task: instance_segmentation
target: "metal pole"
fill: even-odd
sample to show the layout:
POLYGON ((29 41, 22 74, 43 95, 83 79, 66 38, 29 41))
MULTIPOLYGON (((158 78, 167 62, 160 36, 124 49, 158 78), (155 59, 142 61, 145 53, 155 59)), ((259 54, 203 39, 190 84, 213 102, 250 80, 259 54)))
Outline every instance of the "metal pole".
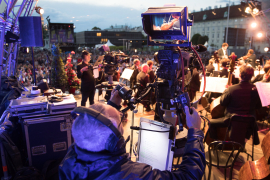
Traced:
MULTIPOLYGON (((133 129, 131 129, 131 133, 130 146, 130 158, 131 160, 132 151, 133 137, 133 129)), ((134 126, 134 109, 132 112, 132 119, 131 126, 134 126)))
POLYGON ((34 52, 33 47, 31 47, 32 55, 32 59, 33 71, 34 81, 34 85, 38 85, 36 84, 36 80, 35 67, 34 56, 34 52))
POLYGON ((6 26, 6 22, 3 22, 3 25, 1 33, 0 44, 0 51, 1 49, 0 54, 0 86, 1 84, 2 69, 3 67, 3 57, 4 49, 3 51, 4 45, 5 31, 6 26))
POLYGON ((226 42, 227 44, 228 36, 228 30, 229 22, 230 8, 230 0, 229 0, 228 11, 227 19, 227 23, 226 36, 226 42))
POLYGON ((9 57, 7 57, 8 59, 7 58, 8 63, 6 64, 6 68, 8 76, 8 78, 11 74, 11 72, 12 66, 11 68, 12 64, 11 62, 12 60, 12 51, 15 51, 13 49, 14 43, 12 43, 10 44, 9 57))

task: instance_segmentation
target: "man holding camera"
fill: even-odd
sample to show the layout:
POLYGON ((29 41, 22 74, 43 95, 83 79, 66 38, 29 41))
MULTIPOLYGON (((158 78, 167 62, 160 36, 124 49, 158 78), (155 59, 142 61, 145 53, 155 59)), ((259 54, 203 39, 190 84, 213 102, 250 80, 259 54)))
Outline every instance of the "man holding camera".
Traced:
MULTIPOLYGON (((111 140, 112 140, 116 133, 111 130, 117 128, 116 130, 123 135, 123 127, 121 123, 119 109, 121 108, 120 104, 122 100, 119 95, 117 90, 113 90, 111 98, 107 105, 98 103, 90 106, 89 109, 93 109, 109 119, 113 127, 114 128, 109 128, 100 122, 100 120, 95 117, 91 116, 87 113, 81 114, 76 118, 72 126, 72 132, 75 142, 69 149, 66 156, 59 167, 59 180, 76 179, 113 179, 117 180, 122 179, 142 179, 146 180, 157 179, 170 179, 174 180, 178 179, 201 179, 204 173, 205 165, 205 158, 203 146, 203 141, 204 133, 200 130, 201 124, 201 119, 197 112, 193 107, 193 113, 189 114, 189 108, 185 107, 187 127, 189 127, 185 151, 182 162, 175 171, 161 171, 157 169, 152 169, 152 167, 144 163, 134 162, 130 160, 129 156, 126 152, 125 143, 116 150, 107 150, 111 140)), ((116 142, 111 143, 119 144, 121 141, 116 142)))
POLYGON ((94 104, 95 86, 95 80, 93 74, 93 68, 89 67, 90 66, 91 52, 90 54, 87 50, 83 51, 81 56, 83 60, 77 67, 77 75, 81 80, 81 91, 82 95, 81 106, 85 106, 87 100, 89 97, 89 101, 90 105, 94 104))

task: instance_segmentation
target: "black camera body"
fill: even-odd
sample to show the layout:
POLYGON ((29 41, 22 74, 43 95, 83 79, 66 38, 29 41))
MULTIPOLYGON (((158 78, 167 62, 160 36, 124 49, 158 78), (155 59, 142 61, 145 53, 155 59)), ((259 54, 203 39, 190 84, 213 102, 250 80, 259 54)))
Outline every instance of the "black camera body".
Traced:
POLYGON ((119 94, 120 97, 124 100, 130 100, 132 96, 132 90, 128 87, 121 83, 119 83, 116 87, 115 89, 118 90, 119 94))

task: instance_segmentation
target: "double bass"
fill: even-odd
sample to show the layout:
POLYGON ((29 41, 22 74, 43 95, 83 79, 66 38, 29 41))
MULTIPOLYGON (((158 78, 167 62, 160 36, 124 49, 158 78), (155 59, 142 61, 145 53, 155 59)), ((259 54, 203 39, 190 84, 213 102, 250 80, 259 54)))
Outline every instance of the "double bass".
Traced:
MULTIPOLYGON (((210 105, 210 110, 212 118, 212 119, 216 119, 219 118, 224 117, 225 107, 220 104, 220 101, 221 97, 219 97, 212 101, 212 102, 210 105)), ((232 76, 234 71, 235 63, 236 56, 232 56, 232 60, 231 61, 229 70, 228 75, 228 81, 227 85, 230 86, 232 85, 232 76)), ((219 128, 217 136, 219 140, 224 140, 227 128, 219 128)), ((215 140, 211 138, 209 134, 209 132, 208 131, 205 137, 205 141, 208 145, 215 140)), ((227 135, 226 140, 229 140, 229 138, 227 135)))
MULTIPOLYGON (((225 107, 221 106, 220 103, 220 98, 222 97, 219 97, 214 100, 213 101, 210 105, 210 109, 211 115, 213 119, 219 118, 224 116, 225 107)), ((232 85, 232 79, 235 66, 235 62, 236 56, 232 56, 231 59, 231 61, 228 74, 228 81, 227 85, 230 86, 232 85)))

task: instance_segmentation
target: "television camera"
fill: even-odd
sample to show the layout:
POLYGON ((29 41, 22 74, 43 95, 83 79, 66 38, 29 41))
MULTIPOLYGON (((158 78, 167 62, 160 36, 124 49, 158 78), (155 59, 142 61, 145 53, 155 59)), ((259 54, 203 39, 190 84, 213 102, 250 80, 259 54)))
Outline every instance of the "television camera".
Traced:
MULTIPOLYGON (((192 75, 193 69, 196 68, 198 70, 202 69, 205 76, 205 73, 202 62, 197 52, 203 52, 208 49, 202 45, 194 46, 193 47, 190 41, 191 27, 193 24, 193 15, 188 16, 188 7, 170 6, 172 7, 151 7, 145 12, 141 14, 142 20, 143 28, 148 37, 148 45, 153 46, 164 46, 164 50, 159 50, 155 55, 155 60, 159 63, 159 67, 157 69, 155 82, 148 86, 155 88, 156 99, 158 104, 162 103, 162 109, 167 110, 176 109, 181 130, 181 124, 180 113, 184 112, 184 106, 188 104, 189 108, 193 103, 191 103, 185 87, 191 82, 185 78, 188 73, 192 75)), ((163 122, 168 123, 163 118, 159 110, 160 117, 163 122)), ((159 105, 157 105, 158 109, 159 105)))

